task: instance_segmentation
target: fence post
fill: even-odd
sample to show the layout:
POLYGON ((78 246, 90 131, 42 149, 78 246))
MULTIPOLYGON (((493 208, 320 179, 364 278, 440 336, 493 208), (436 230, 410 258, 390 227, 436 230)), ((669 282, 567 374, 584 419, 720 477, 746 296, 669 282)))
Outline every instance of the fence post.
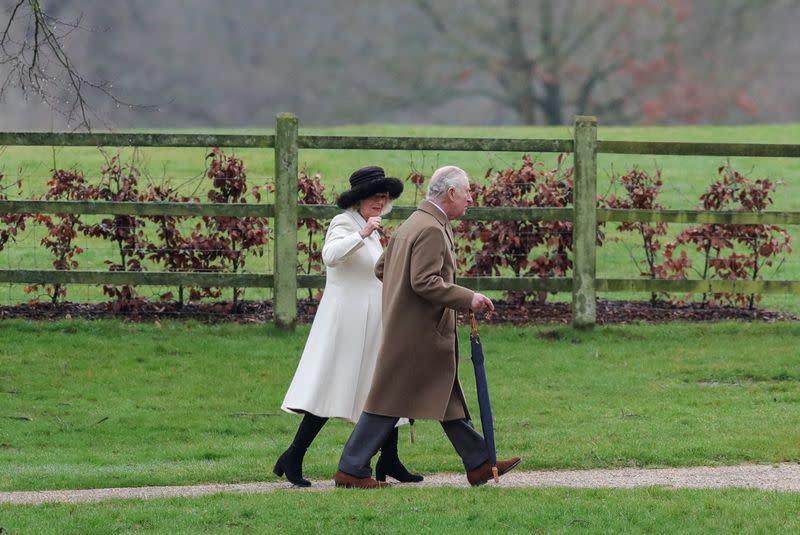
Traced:
POLYGON ((591 116, 577 116, 575 120, 574 139, 574 195, 573 244, 574 256, 573 279, 572 323, 575 328, 592 328, 596 322, 596 294, 595 287, 596 265, 596 233, 597 221, 596 216, 597 162, 597 119, 591 116))
POLYGON ((274 299, 273 308, 275 324, 280 328, 293 329, 296 321, 297 308, 297 202, 298 144, 298 118, 292 113, 281 113, 276 116, 275 143, 275 191, 274 244, 274 299))

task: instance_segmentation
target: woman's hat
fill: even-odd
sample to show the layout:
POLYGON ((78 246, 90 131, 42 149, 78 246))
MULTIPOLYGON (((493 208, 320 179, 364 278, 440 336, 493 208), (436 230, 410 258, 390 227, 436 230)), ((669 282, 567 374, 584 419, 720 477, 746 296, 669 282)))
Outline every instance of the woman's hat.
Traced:
POLYGON ((378 193, 388 193, 391 199, 397 199, 403 191, 404 185, 399 179, 385 176, 384 168, 377 166, 369 166, 357 170, 349 178, 351 189, 342 193, 338 198, 336 203, 340 208, 345 209, 352 207, 359 201, 369 197, 378 193))

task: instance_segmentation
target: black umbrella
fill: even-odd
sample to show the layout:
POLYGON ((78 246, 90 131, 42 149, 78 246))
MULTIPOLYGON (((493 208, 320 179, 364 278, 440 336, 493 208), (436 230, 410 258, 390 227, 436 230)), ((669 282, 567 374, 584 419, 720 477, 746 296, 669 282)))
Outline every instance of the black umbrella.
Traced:
POLYGON ((470 312, 471 330, 470 340, 471 344, 471 357, 474 369, 481 422, 484 438, 489 455, 489 462, 492 467, 492 473, 495 481, 499 481, 494 434, 493 420, 485 368, 483 350, 477 330, 477 322, 474 313, 470 312))

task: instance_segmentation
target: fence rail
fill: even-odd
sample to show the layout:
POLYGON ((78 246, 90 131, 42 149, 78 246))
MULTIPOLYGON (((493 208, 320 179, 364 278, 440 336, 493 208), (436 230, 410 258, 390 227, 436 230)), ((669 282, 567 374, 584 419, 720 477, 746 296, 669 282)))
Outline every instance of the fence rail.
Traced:
MULTIPOLYGON (((299 149, 360 150, 413 150, 523 152, 574 153, 574 139, 460 138, 407 137, 389 136, 339 136, 297 135, 297 144, 299 149)), ((272 134, 255 134, 251 135, 148 133, 67 133, 37 132, 0 132, 0 145, 21 146, 95 146, 118 147, 190 147, 275 148, 276 136, 272 134)), ((800 144, 717 143, 625 141, 597 140, 597 153, 614 154, 701 156, 767 157, 780 157, 795 158, 800 157, 800 144)))
MULTIPOLYGON (((51 146, 181 147, 197 147, 274 148, 276 141, 276 135, 216 135, 198 134, 86 133, 4 132, 0 132, 0 145, 51 146)), ((465 138, 398 137, 332 136, 296 135, 297 145, 299 149, 314 149, 407 150, 522 152, 572 152, 574 144, 572 139, 499 139, 465 138)))
POLYGON ((612 222, 652 222, 722 224, 752 225, 757 224, 792 225, 800 224, 800 212, 763 212, 759 213, 751 212, 729 211, 679 210, 608 209, 607 209, 597 208, 597 221, 612 222))
MULTIPOLYGON (((324 275, 297 275, 297 218, 330 219, 340 211, 336 206, 297 205, 296 190, 299 149, 489 151, 572 153, 575 161, 574 205, 570 208, 483 207, 470 209, 463 220, 549 220, 573 222, 573 278, 491 277, 460 277, 459 283, 476 290, 573 292, 573 324, 577 327, 590 327, 596 323, 596 292, 800 293, 800 281, 605 279, 596 277, 596 230, 598 222, 645 222, 800 225, 800 212, 711 212, 700 210, 625 210, 596 207, 597 153, 713 156, 800 157, 800 144, 695 143, 622 141, 597 141, 597 123, 593 117, 576 117, 574 139, 509 139, 324 136, 299 135, 296 115, 282 114, 277 117, 275 135, 236 135, 119 133, 111 134, 20 132, 0 132, 0 145, 63 146, 221 147, 275 149, 275 204, 223 204, 205 203, 0 200, 0 213, 91 214, 200 217, 205 216, 260 217, 273 218, 274 273, 69 271, 47 270, 0 270, 0 282, 35 284, 88 284, 275 288, 274 317, 279 326, 292 327, 296 321, 297 289, 324 287, 324 275)), ((396 205, 387 219, 405 219, 416 207, 396 205)))
MULTIPOLYGON (((274 288, 273 274, 245 273, 110 271, 6 270, 0 270, 0 283, 37 284, 91 284, 155 286, 274 288)), ((619 292, 659 292, 730 293, 750 294, 754 293, 783 294, 800 292, 800 281, 746 280, 705 280, 617 279, 597 278, 594 283, 597 291, 614 293, 619 292)), ((477 291, 492 291, 497 290, 535 292, 539 291, 554 292, 568 292, 572 290, 572 278, 492 277, 458 277, 459 284, 477 291)), ((297 288, 322 288, 325 283, 325 275, 305 275, 297 274, 297 288)))
POLYGON ((270 274, 201 272, 156 272, 134 271, 85 271, 53 270, 0 270, 0 283, 50 284, 92 284, 158 286, 226 287, 273 288, 275 278, 270 274))
POLYGON ((597 152, 608 154, 676 155, 683 156, 716 156, 739 157, 787 157, 791 158, 800 157, 800 144, 768 144, 746 143, 707 143, 685 142, 652 142, 630 141, 597 141, 597 152))
MULTIPOLYGON (((167 216, 201 217, 208 216, 251 217, 275 217, 275 204, 230 204, 208 203, 80 201, 53 201, 9 200, 0 202, 0 214, 10 213, 116 215, 167 216)), ((800 212, 764 212, 760 213, 732 211, 678 210, 613 209, 597 208, 597 222, 653 222, 751 225, 755 224, 800 225, 800 212)), ((460 220, 483 221, 573 221, 573 208, 476 207, 470 209, 460 220)), ((331 219, 342 210, 333 205, 297 205, 298 218, 331 219)), ((383 219, 404 220, 415 210, 415 206, 396 206, 383 219)))
POLYGON ((44 201, 10 200, 0 202, 0 213, 68 214, 166 216, 219 216, 242 217, 274 217, 274 205, 268 204, 242 204, 159 202, 125 202, 103 201, 44 201))
POLYGON ((45 146, 78 146, 133 147, 200 147, 271 148, 275 146, 275 135, 231 135, 144 133, 56 133, 34 132, 0 132, 0 145, 45 146))

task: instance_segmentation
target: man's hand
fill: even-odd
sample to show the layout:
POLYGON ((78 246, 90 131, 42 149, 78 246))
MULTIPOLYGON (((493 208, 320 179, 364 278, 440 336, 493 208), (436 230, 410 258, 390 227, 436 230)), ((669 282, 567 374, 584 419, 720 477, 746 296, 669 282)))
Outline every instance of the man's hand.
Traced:
POLYGON ((492 302, 489 298, 484 295, 479 293, 475 293, 472 298, 470 308, 471 311, 476 312, 482 312, 486 310, 494 311, 494 306, 492 302))
POLYGON ((382 220, 380 216, 369 217, 365 226, 359 233, 363 239, 372 234, 373 231, 381 229, 381 224, 382 220))

